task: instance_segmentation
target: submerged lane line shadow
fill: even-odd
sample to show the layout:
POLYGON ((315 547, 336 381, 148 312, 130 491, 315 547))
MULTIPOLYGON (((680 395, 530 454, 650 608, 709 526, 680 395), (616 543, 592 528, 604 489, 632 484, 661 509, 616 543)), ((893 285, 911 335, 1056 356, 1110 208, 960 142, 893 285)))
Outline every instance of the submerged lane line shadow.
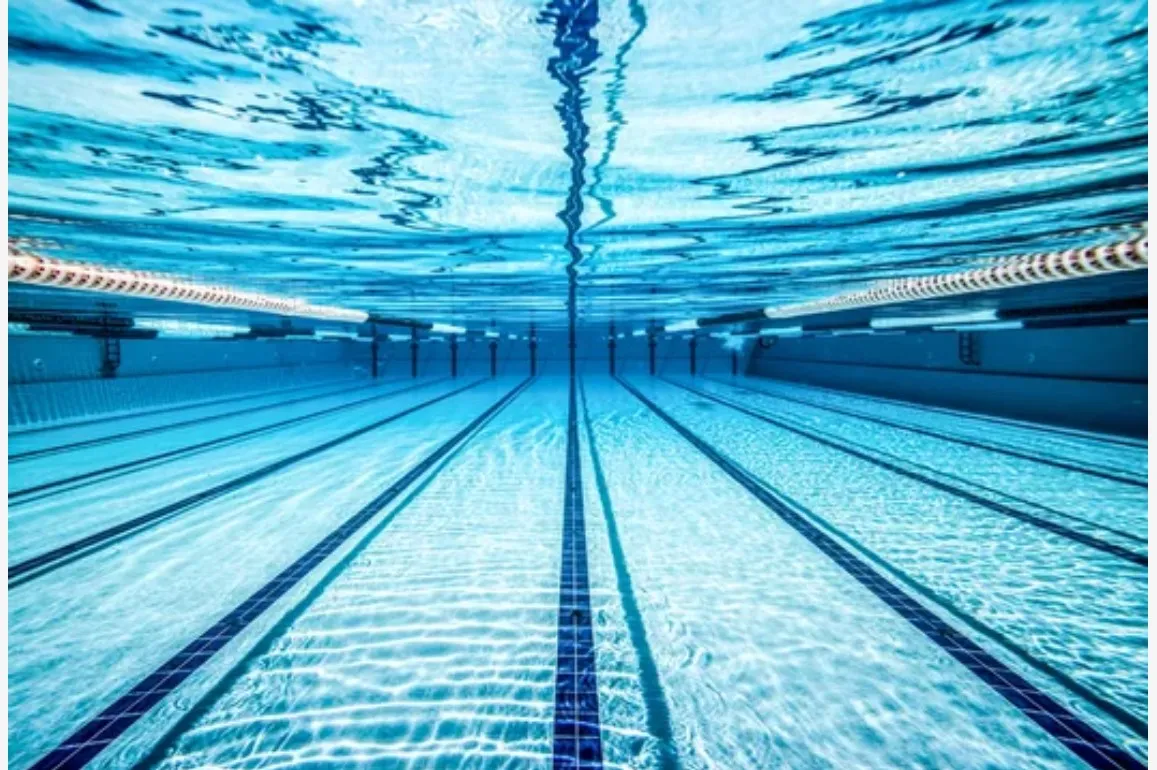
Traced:
POLYGON ((85 766, 207 662, 222 648, 355 534, 375 516, 503 407, 520 394, 531 383, 527 378, 412 468, 389 487, 262 587, 194 640, 38 761, 29 770, 71 770, 85 766))
POLYGON ((580 379, 580 393, 587 443, 608 535, 608 539, 616 574, 616 580, 630 637, 639 665, 639 678, 646 714, 647 730, 658 743, 658 767, 662 770, 678 770, 680 764, 676 749, 670 711, 657 666, 647 636, 646 628, 635 596, 632 579, 617 527, 609 490, 603 471, 586 397, 585 386, 580 379))
POLYGON ((1033 722, 1096 770, 1145 770, 1146 765, 1104 736, 1097 730, 893 584, 864 561, 802 515, 770 489, 688 429, 623 379, 616 377, 617 381, 638 400, 789 526, 804 537, 838 566, 931 641, 984 682, 1033 722))
POLYGON ((272 431, 332 414, 405 393, 444 381, 445 377, 400 388, 376 395, 286 419, 138 459, 39 484, 10 492, 8 496, 10 507, 38 501, 64 492, 73 491, 99 481, 123 476, 144 466, 154 467, 176 459, 234 443, 272 431), (36 497, 28 499, 34 493, 36 497))
POLYGON ((183 734, 194 726, 236 683, 252 663, 271 651, 276 643, 309 609, 344 571, 425 491, 487 425, 526 390, 528 380, 520 385, 521 389, 512 400, 507 401, 480 423, 416 485, 406 495, 394 508, 371 528, 344 556, 328 569, 312 588, 266 631, 264 635, 199 699, 196 704, 169 728, 143 757, 134 764, 134 770, 148 770, 158 765, 183 734))
POLYGON ((663 378, 666 382, 696 396, 713 401, 736 411, 825 446, 987 509, 1004 516, 1018 520, 1069 540, 1103 552, 1147 569, 1147 556, 1032 514, 988 499, 934 478, 902 467, 877 456, 853 447, 850 442, 832 439, 813 431, 798 427, 772 417, 760 411, 750 409, 724 398, 663 378))
POLYGON ((106 549, 127 538, 138 534, 210 500, 220 497, 406 416, 477 386, 487 380, 479 380, 468 385, 438 396, 332 439, 314 447, 284 458, 222 483, 126 521, 28 559, 10 567, 8 571, 8 585, 10 590, 25 584, 80 559, 106 549))

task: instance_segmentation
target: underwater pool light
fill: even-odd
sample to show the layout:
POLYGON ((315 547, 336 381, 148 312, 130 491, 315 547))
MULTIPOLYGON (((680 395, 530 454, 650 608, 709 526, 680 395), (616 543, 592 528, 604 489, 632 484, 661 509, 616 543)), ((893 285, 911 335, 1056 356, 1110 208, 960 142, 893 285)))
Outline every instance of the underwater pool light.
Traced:
POLYGON ((467 330, 463 327, 455 325, 440 323, 433 323, 430 328, 430 332, 438 334, 465 334, 467 330))
POLYGON ((781 336, 785 337, 800 336, 804 333, 802 326, 792 326, 790 327, 772 327, 761 329, 758 331, 759 336, 781 336))
POLYGON ((673 333, 688 331, 693 331, 699 328, 699 322, 694 319, 686 320, 672 323, 664 326, 664 332, 673 333))
POLYGON ((138 317, 133 320, 134 327, 155 330, 160 336, 169 337, 202 338, 231 337, 235 335, 249 333, 250 327, 232 324, 200 322, 161 318, 144 318, 138 317))
POLYGON ((916 316, 875 318, 870 321, 870 326, 874 329, 900 329, 908 327, 921 327, 954 324, 966 324, 992 322, 997 321, 997 312, 994 308, 978 311, 931 316, 916 316))

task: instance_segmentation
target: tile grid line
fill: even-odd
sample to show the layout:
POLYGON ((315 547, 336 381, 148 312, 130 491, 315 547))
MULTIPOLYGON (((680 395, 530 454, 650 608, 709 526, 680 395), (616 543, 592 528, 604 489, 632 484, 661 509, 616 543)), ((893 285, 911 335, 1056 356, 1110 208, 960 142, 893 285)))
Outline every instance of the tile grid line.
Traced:
POLYGON ((558 639, 553 736, 553 770, 601 770, 603 765, 596 655, 594 648, 585 529, 575 376, 572 369, 568 397, 567 445, 558 623, 558 639))
POLYGON ((638 400, 809 542, 920 632, 989 686, 1047 733, 1096 770, 1145 770, 1146 765, 1106 738, 1098 731, 918 602, 779 498, 775 493, 668 414, 622 378, 615 377, 617 381, 638 400))
POLYGON ((203 665, 215 654, 383 509, 494 414, 524 390, 530 381, 529 377, 414 466, 375 498, 230 612, 84 725, 33 765, 29 770, 78 770, 86 765, 203 665))

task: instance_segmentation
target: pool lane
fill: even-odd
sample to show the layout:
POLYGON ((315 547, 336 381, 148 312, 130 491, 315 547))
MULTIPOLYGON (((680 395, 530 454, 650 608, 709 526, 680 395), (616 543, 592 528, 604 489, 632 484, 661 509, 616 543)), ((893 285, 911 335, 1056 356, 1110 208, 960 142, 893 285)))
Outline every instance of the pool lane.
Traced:
MULTIPOLYGON (((48 460, 40 470, 50 477, 10 489, 8 497, 10 507, 84 487, 114 476, 122 476, 147 467, 153 467, 251 438, 265 432, 287 428, 368 403, 380 402, 397 394, 423 387, 431 381, 401 381, 393 387, 359 388, 312 403, 316 397, 302 399, 308 406, 296 400, 280 405, 264 420, 235 419, 230 421, 228 432, 203 426, 189 437, 167 436, 158 442, 139 442, 138 450, 148 446, 148 453, 102 450, 89 456, 101 458, 98 467, 85 469, 83 459, 77 464, 75 456, 48 460)), ((34 476, 27 467, 17 465, 20 477, 34 476)))
POLYGON ((919 430, 929 430, 958 442, 971 442, 994 450, 1032 455, 1037 462, 1054 461, 1071 467, 1072 472, 1088 469, 1113 477, 1123 482, 1144 487, 1147 482, 1147 446, 1135 440, 1018 422, 902 402, 759 377, 734 378, 732 384, 750 392, 766 393, 801 404, 854 413, 919 430))
POLYGON ((177 415, 171 421, 139 430, 119 431, 108 436, 96 436, 70 443, 67 448, 39 450, 44 454, 27 453, 9 463, 14 477, 9 480, 9 496, 18 502, 21 490, 85 473, 95 472, 114 464, 140 460, 166 451, 177 450, 201 442, 225 437, 243 430, 255 430, 283 419, 345 404, 352 404, 399 389, 410 382, 397 381, 383 385, 359 386, 283 399, 240 410, 234 410, 206 418, 177 415))
POLYGON ((622 543, 638 593, 639 607, 669 707, 677 752, 683 767, 932 768, 1078 768, 1082 762, 802 536, 619 385, 588 379, 587 395, 594 435, 622 543))
POLYGON ((161 768, 325 763, 330 766, 545 767, 551 760, 567 439, 567 397, 560 383, 540 380, 503 411, 300 612, 245 665, 236 680, 175 740, 161 768))
POLYGON ((996 632, 1022 659, 1041 663, 1032 678, 1040 687, 1042 669, 1068 689, 1068 701, 1093 719, 1106 718, 1090 705, 1114 711, 1119 722, 1104 726, 1115 741, 1143 745, 1147 703, 1147 570, 1023 522, 996 513, 717 404, 697 398, 671 384, 639 380, 638 387, 674 417, 748 471, 845 533, 959 612, 996 632))
POLYGON ((50 434, 75 429, 90 429, 95 425, 123 422, 129 426, 133 420, 152 418, 159 415, 204 408, 211 408, 274 396, 301 393, 314 389, 333 388, 345 386, 353 387, 366 382, 364 378, 350 376, 348 372, 310 382, 281 387, 267 385, 259 388, 238 391, 232 394, 215 397, 174 401, 170 404, 109 412, 52 423, 48 422, 14 426, 9 431, 10 439, 23 439, 32 435, 50 434))
POLYGON ((918 477, 932 485, 955 490, 957 494, 1022 518, 1143 565, 1147 563, 1147 490, 1109 482, 1045 466, 1026 468, 1024 462, 985 450, 963 446, 856 418, 759 395, 750 391, 713 382, 680 378, 666 380, 703 396, 750 412, 814 438, 895 468, 897 472, 918 477))
POLYGON ((303 400, 356 392, 386 384, 388 380, 375 381, 363 379, 344 378, 326 380, 296 387, 250 393, 224 398, 173 404, 159 409, 145 410, 138 414, 131 413, 86 419, 69 424, 16 433, 10 439, 12 455, 34 455, 41 453, 51 454, 73 445, 86 442, 113 441, 117 435, 154 430, 162 431, 177 423, 198 420, 208 423, 223 415, 244 414, 303 400))
POLYGON ((163 524, 127 542, 55 572, 9 595, 10 767, 27 767, 134 685, 270 579, 486 409, 514 386, 515 382, 495 380, 350 442, 287 473, 276 475, 163 524))
POLYGON ((16 566, 76 542, 183 501, 199 503, 198 497, 243 481, 245 477, 383 419, 443 395, 478 380, 434 381, 420 387, 385 393, 383 398, 314 420, 256 436, 122 476, 115 475, 64 493, 9 508, 9 567, 10 579, 16 566))

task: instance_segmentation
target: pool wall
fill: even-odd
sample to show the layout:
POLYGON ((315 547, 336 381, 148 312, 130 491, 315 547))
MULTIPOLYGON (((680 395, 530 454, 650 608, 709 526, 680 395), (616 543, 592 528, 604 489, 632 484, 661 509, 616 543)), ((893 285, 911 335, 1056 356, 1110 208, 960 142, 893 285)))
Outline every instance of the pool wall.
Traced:
POLYGON ((778 339, 769 347, 757 346, 747 373, 935 405, 1090 430, 1143 437, 1147 430, 1147 325, 1120 325, 1110 326, 974 331, 970 342, 960 332, 944 331, 838 336, 814 336, 778 339))
MULTIPOLYGON (((113 377, 103 376, 104 341, 87 336, 9 336, 9 424, 25 425, 142 408, 169 403, 229 396, 233 393, 292 388, 333 380, 370 378, 372 367, 370 344, 366 340, 250 339, 194 339, 168 338, 119 340, 120 360, 113 377)), ((696 340, 695 365, 697 374, 725 375, 746 369, 751 346, 733 356, 717 338, 703 337, 696 340)), ((564 375, 569 371, 568 340, 564 331, 539 332, 535 355, 535 372, 541 375, 564 375)), ((687 375, 691 365, 690 340, 681 335, 659 335, 655 342, 655 371, 662 375, 687 375)), ((581 374, 607 374, 611 367, 606 330, 588 330, 578 336, 577 367, 581 374)), ((462 378, 490 375, 490 339, 473 336, 458 341, 456 375, 462 378)), ((424 339, 418 346, 418 377, 440 377, 454 374, 449 338, 424 339)), ((412 377, 411 343, 406 338, 379 342, 378 369, 379 377, 412 377)), ((518 340, 500 339, 496 351, 497 376, 520 376, 530 372, 530 343, 522 334, 518 340)), ((650 369, 650 353, 646 337, 615 339, 616 373, 645 375, 650 369)))

